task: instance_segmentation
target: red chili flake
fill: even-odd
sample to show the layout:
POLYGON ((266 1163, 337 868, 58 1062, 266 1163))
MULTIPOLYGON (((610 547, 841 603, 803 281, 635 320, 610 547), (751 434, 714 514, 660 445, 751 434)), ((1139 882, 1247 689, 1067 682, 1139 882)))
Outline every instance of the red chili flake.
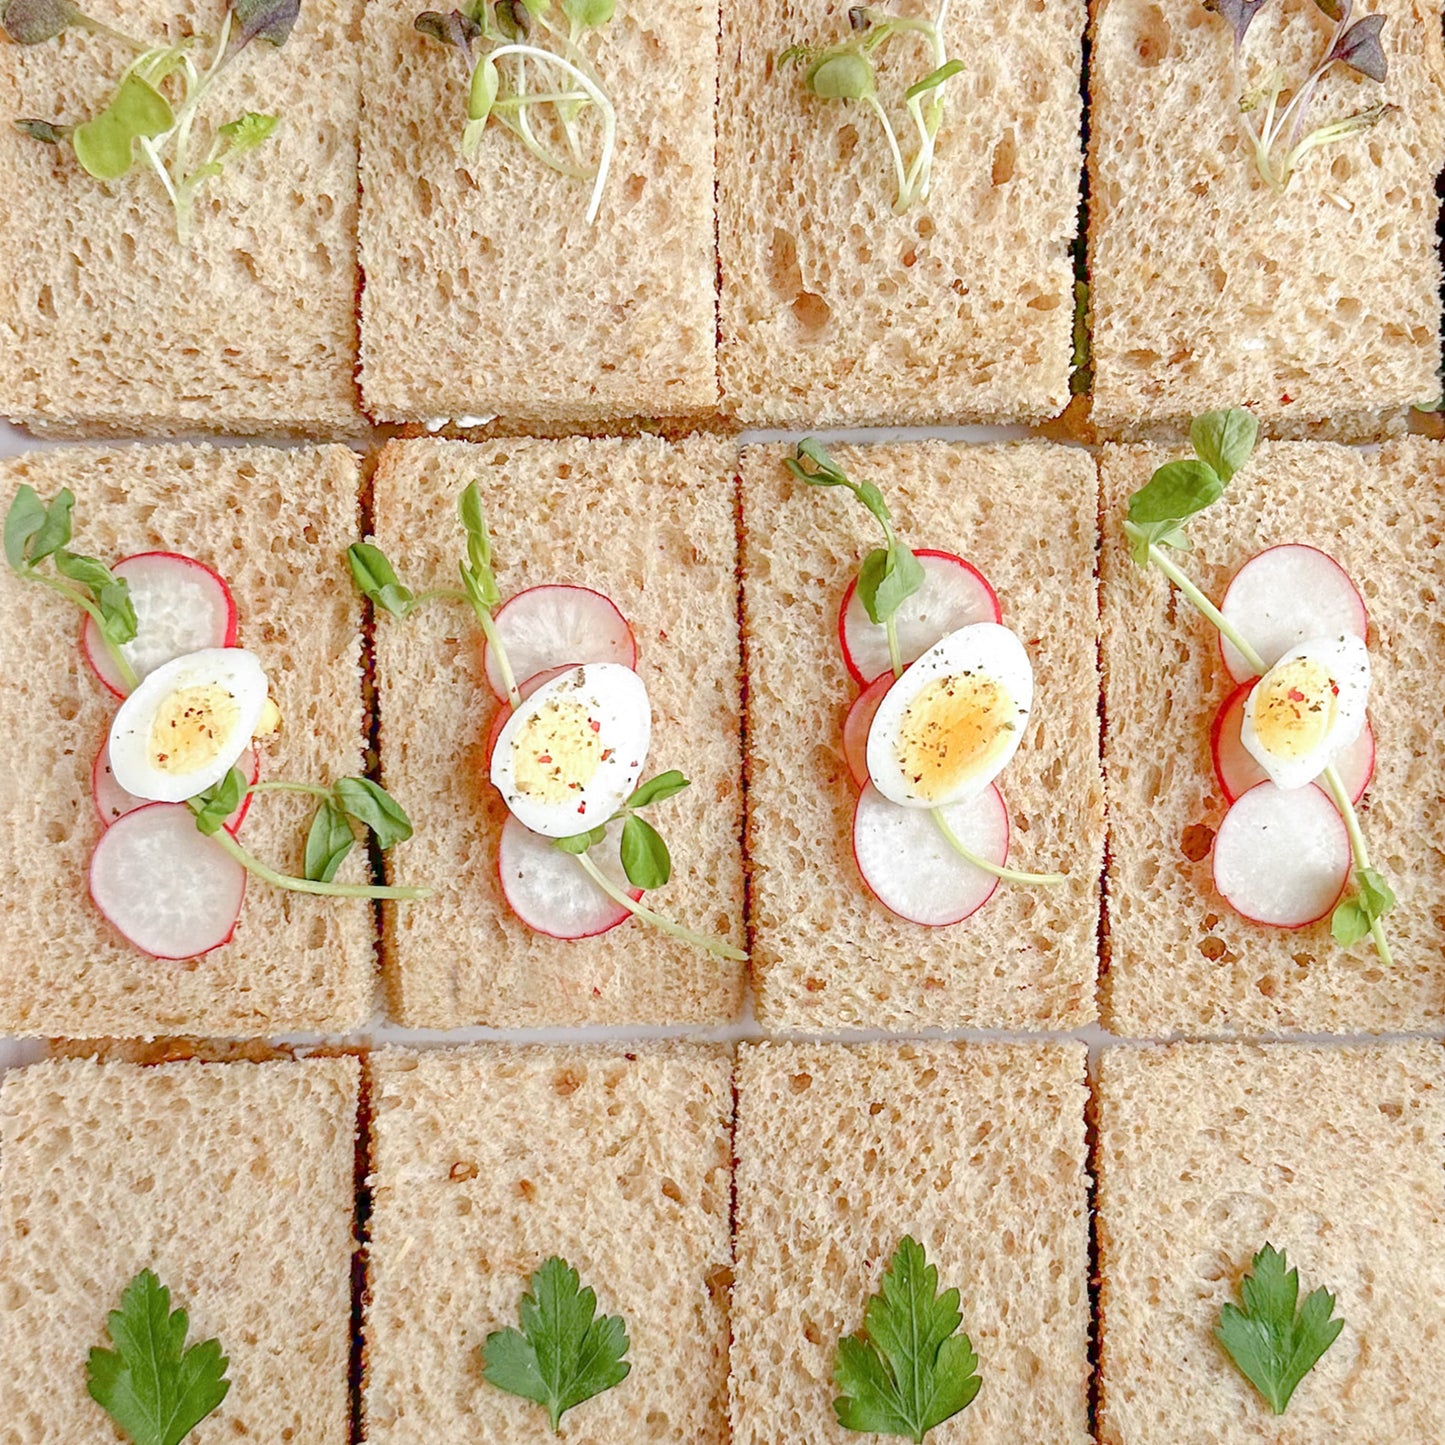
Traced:
POLYGON ((538 756, 537 760, 539 764, 550 764, 553 760, 551 755, 547 754, 543 754, 538 756))
POLYGON ((584 799, 579 805, 577 809, 578 814, 585 814, 588 805, 584 799))
POLYGON ((1289 700, 1297 703, 1305 701, 1305 695, 1297 689, 1291 689, 1288 694, 1289 700))
POLYGON ((589 722, 589 726, 594 733, 600 733, 601 727, 600 721, 596 719, 591 719, 589 722))
POLYGON ((1288 405, 1292 403, 1293 398, 1287 393, 1283 393, 1281 396, 1281 403, 1284 405, 1288 405))

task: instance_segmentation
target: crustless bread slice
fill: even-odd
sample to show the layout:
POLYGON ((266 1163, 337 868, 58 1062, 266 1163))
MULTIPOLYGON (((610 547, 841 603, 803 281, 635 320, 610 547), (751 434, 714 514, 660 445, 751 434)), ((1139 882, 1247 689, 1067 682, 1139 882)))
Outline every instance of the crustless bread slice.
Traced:
POLYGON ((732 1078, 730 1053, 720 1046, 648 1045, 629 1051, 582 1047, 491 1047, 421 1053, 381 1052, 370 1060, 373 1110, 364 1417, 369 1445, 435 1445, 443 1440, 512 1445, 552 1440, 544 1408, 485 1383, 477 1351, 491 1331, 518 1327, 518 1307, 530 1275, 551 1255, 561 1256, 595 1292, 599 1313, 623 1316, 629 1340, 630 1377, 564 1415, 561 1434, 576 1445, 658 1442, 725 1445, 730 1243, 732 1078))
MULTIPOLYGON (((71 604, 4 567, 0 571, 0 729, 11 755, 0 779, 0 871, 9 881, 0 915, 0 1031, 27 1036, 269 1035, 300 1030, 342 1031, 358 1026, 371 1010, 374 988, 372 911, 367 901, 302 897, 250 879, 234 941, 198 959, 178 963, 151 958, 124 940, 91 903, 87 883, 90 856, 102 830, 92 799, 91 769, 119 703, 95 679, 78 646, 80 614, 71 604)), ((361 606, 345 573, 344 549, 357 533, 357 459, 343 447, 291 450, 176 447, 40 450, 0 464, 0 507, 25 483, 47 498, 66 486, 76 495, 74 549, 109 562, 141 550, 176 550, 211 566, 229 583, 239 613, 239 643, 258 654, 282 714, 281 732, 262 747, 264 777, 324 783, 361 770, 363 711, 359 663, 361 606)), ((261 860, 294 874, 301 870, 304 832, 314 801, 287 793, 257 797, 241 829, 240 841, 261 860)), ((364 881, 366 864, 358 849, 340 877, 364 881)))
POLYGON ((842 1445, 856 1438, 834 1420, 832 1368, 838 1338, 862 1327, 864 1309, 902 1235, 913 1235, 939 1272, 939 1289, 959 1289, 962 1325, 979 1359, 980 1393, 964 1412, 928 1434, 937 1445, 1012 1445, 1022 1441, 1082 1445, 1090 1439, 1088 1406, 1088 1213, 1085 1166, 1085 1050, 1082 1044, 1036 1046, 764 1044, 742 1048, 738 1074, 736 1249, 731 1405, 734 1445, 842 1445))
POLYGON ((1096 942, 1104 825, 1098 746, 1097 602, 1094 575, 1097 476, 1093 460, 1082 450, 1042 444, 979 447, 926 443, 831 450, 850 476, 876 480, 893 511, 899 536, 912 547, 955 551, 980 569, 997 591, 1004 621, 1025 643, 1035 670, 1035 707, 1018 754, 997 781, 1011 814, 1013 868, 1068 873, 1064 884, 1037 887, 1003 884, 972 918, 948 928, 925 928, 890 913, 869 893, 854 862, 850 832, 857 793, 841 752, 842 721, 857 692, 839 652, 837 625, 839 602, 864 555, 879 543, 878 525, 844 491, 814 489, 789 479, 781 446, 744 450, 744 608, 748 678, 749 820, 753 953, 760 1019, 771 1029, 958 1027, 1070 1028, 1095 1017, 1096 942))
POLYGON ((8 1445, 122 1441, 122 1437, 86 1392, 86 1360, 92 1347, 110 1347, 105 1321, 138 1271, 151 1269, 189 1317, 188 1345, 216 1336, 229 1362, 230 1393, 187 1439, 189 1445, 226 1445, 237 1440, 348 1445, 351 1419, 348 1384, 351 1338, 358 1064, 346 1058, 293 1063, 130 1065, 67 1060, 12 1071, 0 1087, 0 1429, 8 1445))
MULTIPOLYGON (((174 213, 156 174, 141 164, 120 182, 102 183, 83 172, 70 150, 41 144, 13 128, 12 118, 80 121, 104 105, 131 57, 119 44, 76 30, 31 48, 0 42, 0 183, 6 198, 0 228, 0 414, 38 430, 63 435, 169 435, 193 433, 344 435, 361 428, 354 374, 357 350, 355 309, 360 0, 302 5, 296 29, 282 51, 255 42, 218 79, 203 104, 192 155, 204 160, 213 127, 250 110, 280 116, 274 135, 198 190, 190 243, 177 242, 174 213)), ((82 7, 91 15, 148 41, 195 31, 216 34, 226 9, 221 0, 202 0, 177 19, 172 0, 97 0, 82 7)))

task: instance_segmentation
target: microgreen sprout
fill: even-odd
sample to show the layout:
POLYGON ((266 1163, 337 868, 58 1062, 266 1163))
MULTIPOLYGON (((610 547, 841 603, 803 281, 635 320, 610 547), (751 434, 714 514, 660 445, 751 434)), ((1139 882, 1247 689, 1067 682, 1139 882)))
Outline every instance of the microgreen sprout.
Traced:
POLYGON ((0 0, 0 26, 17 44, 40 44, 74 27, 113 40, 132 53, 107 103, 96 114, 74 124, 27 118, 14 121, 17 128, 40 143, 69 146, 83 170, 101 181, 117 181, 142 164, 155 174, 174 209, 178 240, 186 241, 191 228, 195 196, 201 187, 272 136, 278 117, 249 111, 214 127, 204 150, 198 149, 196 131, 204 99, 219 76, 254 39, 278 48, 285 44, 298 17, 300 0, 231 0, 217 37, 187 36, 173 43, 150 45, 93 20, 68 0, 0 0))
POLYGON ((1243 79, 1243 46, 1249 27, 1268 0, 1202 0, 1206 8, 1220 15, 1234 31, 1233 60, 1241 91, 1239 107, 1260 176, 1277 192, 1286 190, 1300 161, 1312 150, 1372 127, 1397 107, 1383 103, 1368 106, 1305 132, 1306 115, 1324 76, 1337 62, 1382 85, 1388 76, 1387 60, 1380 38, 1386 16, 1374 13, 1351 23, 1353 0, 1314 0, 1315 4, 1335 25, 1315 67, 1301 83, 1293 86, 1286 72, 1276 67, 1264 83, 1250 89, 1243 79))
MULTIPOLYGON (((1130 497, 1124 529, 1135 564, 1158 569, 1235 648, 1258 676, 1263 677, 1270 668, 1254 647, 1168 555, 1168 550, 1187 552, 1193 549, 1184 527, 1188 519, 1220 500, 1231 477, 1248 462, 1257 441, 1258 422, 1247 410, 1232 409, 1204 414, 1194 420, 1190 435, 1195 457, 1169 462, 1154 471, 1148 484, 1130 497)), ((1352 847, 1354 893, 1336 906, 1331 925, 1335 940, 1347 949, 1370 935, 1380 961, 1388 967, 1393 961, 1381 921, 1396 901, 1387 881, 1370 864, 1368 849, 1353 802, 1333 762, 1323 770, 1320 780, 1341 814, 1352 847)))
POLYGON ((943 0, 935 18, 895 16, 876 6, 853 6, 849 11, 850 37, 829 47, 791 46, 778 57, 778 67, 803 67, 803 84, 819 99, 858 102, 874 113, 885 135, 894 169, 896 194, 892 210, 901 215, 929 194, 937 136, 943 120, 946 83, 965 68, 961 61, 947 59, 942 38, 950 0, 943 0), (933 69, 904 92, 904 105, 916 133, 916 150, 905 162, 904 148, 878 93, 878 74, 875 62, 892 42, 910 37, 920 38, 928 47, 933 69))
MULTIPOLYGON (((807 438, 797 444, 795 456, 783 459, 790 473, 812 487, 841 487, 851 492, 880 524, 886 544, 869 553, 860 566, 855 590, 871 622, 884 627, 894 678, 901 678, 904 671, 896 616, 903 603, 923 586, 926 574, 914 553, 900 541, 892 524, 892 516, 880 489, 870 480, 853 481, 816 440, 807 438)), ((1058 873, 1031 873, 1000 866, 968 849, 951 828, 941 808, 928 809, 932 821, 953 851, 973 866, 1004 881, 1027 885, 1052 885, 1064 881, 1066 875, 1058 873)))
POLYGON ((617 144, 617 112, 585 47, 586 38, 612 21, 616 0, 561 0, 555 10, 552 0, 469 0, 466 8, 449 12, 425 11, 413 21, 417 31, 454 52, 467 79, 467 114, 460 145, 465 158, 475 158, 488 122, 495 121, 511 132, 536 160, 563 176, 593 184, 586 219, 594 224, 617 144), (596 116, 596 127, 583 127, 589 112, 596 116))

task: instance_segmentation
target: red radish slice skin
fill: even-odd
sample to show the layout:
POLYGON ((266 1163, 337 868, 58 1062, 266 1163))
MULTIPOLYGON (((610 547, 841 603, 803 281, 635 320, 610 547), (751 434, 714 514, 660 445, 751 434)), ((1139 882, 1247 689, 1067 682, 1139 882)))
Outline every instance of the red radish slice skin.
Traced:
MULTIPOLYGON (((92 765, 92 795, 97 814, 103 826, 107 827, 125 815, 145 805, 147 801, 128 792, 115 780, 109 764, 108 739, 104 739, 92 765)), ((241 768, 249 786, 258 782, 260 770, 259 751, 253 744, 236 765, 241 768)), ((233 836, 237 833, 250 807, 254 795, 248 793, 225 826, 233 836)))
MULTIPOLYGON (((527 678, 565 666, 607 661, 635 669, 637 657, 636 641, 628 623, 611 599, 592 589, 570 585, 545 585, 528 589, 508 599, 494 614, 494 622, 516 679, 527 678)), ((489 685, 498 699, 506 700, 508 695, 493 648, 484 645, 484 668, 489 685)))
POLYGON ((229 943, 234 934, 246 889, 246 870, 196 827, 194 816, 184 804, 149 803, 122 816, 103 833, 92 855, 89 877, 90 896, 105 917, 134 946, 156 958, 181 960, 197 957, 229 943))
MULTIPOLYGON (((214 570, 187 556, 169 552, 147 552, 129 556, 116 563, 111 570, 128 582, 138 621, 137 639, 121 648, 140 678, 164 663, 196 650, 235 646, 238 633, 236 604, 226 583, 214 570)), ((100 682, 117 697, 125 697, 128 690, 93 620, 86 615, 81 630, 81 649, 100 682)))
MULTIPOLYGON (((504 825, 498 849, 498 870, 504 897, 515 915, 535 932, 568 942, 608 933, 633 915, 607 896, 583 871, 576 858, 555 847, 550 839, 532 832, 509 814, 504 825)), ((636 902, 644 892, 630 885, 622 869, 619 850, 621 824, 613 824, 606 837, 588 856, 636 902)))
MULTIPOLYGON (((1227 802, 1231 803, 1268 778, 1262 767, 1243 745, 1241 731, 1245 702, 1254 684, 1248 681, 1234 691, 1217 712, 1211 728, 1211 749, 1216 777, 1227 802)), ((1366 791, 1373 776, 1375 757, 1375 744, 1371 726, 1367 718, 1363 729, 1356 741, 1337 755, 1335 765, 1352 802, 1358 803, 1366 791)))
MULTIPOLYGON (((923 587, 903 603, 896 616, 902 662, 906 666, 951 632, 975 622, 1001 622, 1001 611, 995 591, 981 572, 959 556, 931 548, 915 552, 926 574, 923 587)), ((884 626, 871 622, 861 600, 856 595, 856 576, 847 586, 840 605, 838 627, 840 649, 849 674, 863 688, 892 668, 884 626)))
MULTIPOLYGON (((510 703, 504 700, 494 715, 485 745, 486 767, 490 768, 496 741, 514 711, 510 703)), ((518 685, 520 698, 525 701, 542 686, 579 664, 573 662, 569 663, 528 678, 518 685)))
POLYGON ((1285 791, 1266 781, 1249 790, 1230 807, 1215 837, 1213 853, 1213 873, 1216 890, 1244 918, 1259 925, 1283 929, 1301 929, 1329 915, 1346 887, 1352 863, 1352 852, 1346 827, 1332 801, 1315 785, 1285 791))
MULTIPOLYGON (((906 920, 927 927, 942 927, 960 923, 984 905, 995 891, 1000 880, 962 859, 947 843, 927 810, 906 807, 888 801, 871 783, 863 789, 854 811, 853 852, 865 884, 883 906, 906 920)), ((1000 867, 1004 865, 1010 843, 1007 809, 997 787, 991 786, 975 798, 942 809, 954 833, 970 850, 1000 867)))
MULTIPOLYGON (((1368 641, 1368 616, 1364 600, 1347 573, 1334 559, 1319 549, 1303 544, 1282 544, 1256 554, 1235 573, 1220 604, 1220 611, 1254 647, 1269 668, 1292 648, 1313 638, 1351 634, 1368 641)), ((1234 682, 1244 682, 1258 675, 1229 640, 1219 637, 1223 663, 1234 682)))
POLYGON ((870 779, 866 759, 869 730, 880 703, 895 680, 890 669, 871 683, 857 697, 846 715, 843 726, 843 745, 846 762, 856 787, 860 790, 869 785, 870 779))

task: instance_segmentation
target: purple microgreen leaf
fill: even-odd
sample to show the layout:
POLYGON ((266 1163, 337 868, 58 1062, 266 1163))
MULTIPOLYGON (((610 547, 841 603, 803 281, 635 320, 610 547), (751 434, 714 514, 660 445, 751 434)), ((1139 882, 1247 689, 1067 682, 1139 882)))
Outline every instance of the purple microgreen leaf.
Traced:
POLYGON ((1218 14, 1230 24, 1235 34, 1236 47, 1241 46, 1249 27, 1256 15, 1268 0, 1204 0, 1205 8, 1218 14))
POLYGON ((265 40, 278 48, 286 43, 299 16, 300 0, 231 0, 231 9, 239 27, 233 47, 236 52, 255 39, 265 40))
POLYGON ((68 137, 73 128, 38 119, 17 119, 12 122, 16 129, 36 140, 47 144, 58 145, 68 137))
POLYGON ((15 43, 23 45, 37 44, 58 36, 73 24, 84 23, 85 16, 70 0, 0 0, 0 26, 15 43))
POLYGON ((1315 0, 1317 7, 1329 18, 1339 24, 1343 24, 1347 19, 1352 7, 1352 0, 1315 0))
POLYGON ((481 28, 475 20, 454 9, 448 13, 429 11, 418 14, 413 23, 417 31, 443 44, 454 47, 460 52, 470 72, 472 44, 482 35, 481 28))
POLYGON ((1387 79, 1388 67, 1380 36, 1387 17, 1379 13, 1365 17, 1351 26, 1339 39, 1329 56, 1329 60, 1338 61, 1381 84, 1387 79))

